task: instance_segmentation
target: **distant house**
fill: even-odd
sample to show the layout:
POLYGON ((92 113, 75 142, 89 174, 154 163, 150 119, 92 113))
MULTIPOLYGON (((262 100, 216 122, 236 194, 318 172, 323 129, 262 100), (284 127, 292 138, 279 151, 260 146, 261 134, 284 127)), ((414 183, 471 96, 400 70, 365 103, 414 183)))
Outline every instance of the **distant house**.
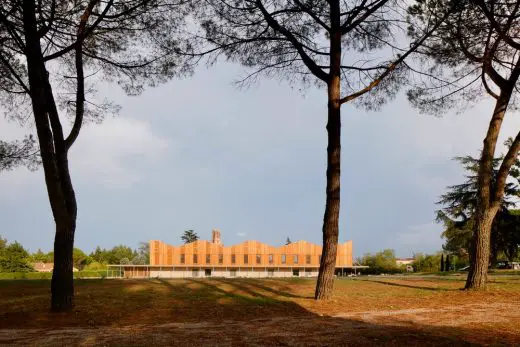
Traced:
POLYGON ((497 268, 500 269, 507 269, 520 270, 520 264, 519 262, 501 261, 497 263, 497 268))
POLYGON ((400 258, 396 259, 396 264, 399 266, 406 265, 410 265, 414 262, 414 258, 400 258))
MULTIPOLYGON (((37 273, 38 272, 52 272, 53 270, 53 263, 44 263, 40 262, 38 263, 32 263, 31 265, 37 273)), ((73 271, 75 272, 79 271, 77 268, 73 267, 73 271)))

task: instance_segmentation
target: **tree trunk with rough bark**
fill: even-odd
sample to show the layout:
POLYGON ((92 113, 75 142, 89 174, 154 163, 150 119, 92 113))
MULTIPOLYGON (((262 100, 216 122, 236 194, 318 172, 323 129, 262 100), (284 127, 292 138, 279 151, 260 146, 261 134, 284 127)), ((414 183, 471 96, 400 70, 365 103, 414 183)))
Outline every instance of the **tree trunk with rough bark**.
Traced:
POLYGON ((330 80, 328 83, 328 111, 327 132, 328 136, 327 157, 327 166, 326 203, 323 224, 323 247, 319 273, 316 287, 315 296, 315 300, 325 300, 331 298, 333 290, 334 274, 336 261, 339 227, 340 197, 341 130, 341 114, 340 110, 341 106, 340 100, 341 96, 340 83, 341 49, 340 10, 339 1, 330 1, 331 15, 330 58, 330 80))
POLYGON ((480 289, 485 287, 487 280, 487 276, 489 264, 491 247, 490 246, 492 224, 498 209, 494 208, 481 212, 483 216, 478 216, 472 240, 472 251, 470 257, 470 270, 467 279, 465 289, 480 289))
POLYGON ((332 294, 338 242, 339 228, 340 194, 340 158, 341 150, 340 137, 341 129, 340 112, 339 107, 329 104, 329 117, 327 127, 328 134, 327 163, 327 177, 326 200, 326 205, 323 224, 323 247, 319 273, 315 295, 315 299, 329 299, 332 294))
POLYGON ((73 283, 73 249, 75 225, 66 220, 64 221, 56 221, 56 232, 54 246, 54 266, 51 284, 51 309, 58 312, 71 310, 73 303, 74 290, 73 283))
MULTIPOLYGON (((476 220, 472 240, 472 247, 470 255, 470 267, 465 287, 465 289, 481 289, 485 287, 489 263, 491 233, 494 219, 498 211, 503 195, 504 188, 498 188, 493 177, 493 161, 495 154, 496 146, 501 127, 512 93, 512 89, 508 90, 503 90, 496 102, 492 118, 489 125, 487 134, 484 140, 482 153, 479 165, 478 180, 478 200, 476 220)), ((509 168, 506 173, 502 172, 501 175, 509 175, 509 168)))

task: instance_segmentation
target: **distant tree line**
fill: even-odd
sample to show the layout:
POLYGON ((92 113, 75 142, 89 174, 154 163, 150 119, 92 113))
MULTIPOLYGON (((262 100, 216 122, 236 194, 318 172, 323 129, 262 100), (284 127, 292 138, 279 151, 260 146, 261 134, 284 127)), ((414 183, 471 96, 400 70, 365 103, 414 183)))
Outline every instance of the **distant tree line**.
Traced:
POLYGON ((366 274, 380 274, 384 273, 387 274, 398 273, 403 272, 403 269, 397 265, 396 260, 395 251, 392 249, 386 249, 384 250, 373 254, 369 253, 366 254, 357 261, 360 265, 368 266, 368 269, 363 269, 362 272, 366 274))
MULTIPOLYGON (((97 246, 95 250, 88 255, 79 248, 73 248, 73 265, 77 270, 92 271, 101 270, 105 269, 107 264, 129 264, 142 265, 149 264, 149 244, 145 242, 141 242, 137 250, 121 244, 108 249, 97 246)), ((31 253, 27 250, 17 241, 8 243, 7 239, 0 237, 0 272, 32 272, 34 269, 31 264, 36 263, 53 263, 54 255, 52 251, 46 253, 39 249, 35 252, 31 253)))
MULTIPOLYGON (((456 255, 448 255, 445 257, 443 252, 437 252, 433 254, 415 253, 413 257, 412 267, 414 272, 426 272, 433 273, 445 271, 454 271, 468 265, 468 262, 466 258, 461 258, 456 255)), ((368 253, 357 260, 357 264, 369 266, 369 268, 361 270, 363 274, 393 274, 406 272, 406 266, 397 264, 397 258, 393 249, 386 249, 376 253, 368 253)))

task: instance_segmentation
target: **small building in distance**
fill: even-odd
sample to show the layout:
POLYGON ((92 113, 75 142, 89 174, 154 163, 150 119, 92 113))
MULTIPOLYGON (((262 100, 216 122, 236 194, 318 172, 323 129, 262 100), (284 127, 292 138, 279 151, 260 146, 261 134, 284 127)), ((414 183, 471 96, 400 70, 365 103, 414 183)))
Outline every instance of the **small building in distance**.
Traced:
POLYGON ((414 258, 400 258, 396 259, 396 265, 405 267, 407 272, 413 272, 413 266, 414 258))
POLYGON ((47 263, 40 262, 36 263, 32 263, 30 264, 36 272, 52 272, 53 270, 53 263, 47 263))
POLYGON ((400 258, 396 259, 396 264, 399 266, 406 265, 410 265, 414 262, 414 258, 400 258))
MULTIPOLYGON (((36 272, 52 272, 53 270, 53 263, 47 263, 40 262, 36 263, 32 263, 30 264, 36 272)), ((79 270, 73 266, 73 271, 76 272, 79 270)))
MULTIPOLYGON (((317 276, 320 264, 322 247, 302 240, 277 247, 253 240, 226 247, 222 244, 220 231, 215 228, 212 232, 212 241, 200 240, 179 246, 173 246, 157 240, 150 241, 150 265, 110 265, 110 273, 119 272, 122 277, 129 278, 170 278, 203 277, 308 277, 317 276)), ((344 272, 355 268, 352 263, 352 240, 338 245, 336 264, 336 271, 344 272)))

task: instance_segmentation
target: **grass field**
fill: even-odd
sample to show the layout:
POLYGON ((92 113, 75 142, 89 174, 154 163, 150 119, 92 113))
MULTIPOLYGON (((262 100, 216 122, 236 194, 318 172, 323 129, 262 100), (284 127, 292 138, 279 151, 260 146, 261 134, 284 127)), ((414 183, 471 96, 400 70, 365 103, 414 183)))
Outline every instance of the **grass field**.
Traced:
POLYGON ((372 277, 336 280, 333 300, 325 302, 317 302, 312 299, 315 281, 303 279, 279 280, 275 279, 141 280, 77 280, 76 285, 76 305, 74 311, 66 314, 49 314, 49 281, 40 280, 0 281, 0 344, 5 345, 183 345, 386 345, 398 346, 411 345, 520 345, 520 276, 493 276, 487 292, 468 292, 459 290, 464 284, 462 276, 408 276, 404 277, 372 277))

